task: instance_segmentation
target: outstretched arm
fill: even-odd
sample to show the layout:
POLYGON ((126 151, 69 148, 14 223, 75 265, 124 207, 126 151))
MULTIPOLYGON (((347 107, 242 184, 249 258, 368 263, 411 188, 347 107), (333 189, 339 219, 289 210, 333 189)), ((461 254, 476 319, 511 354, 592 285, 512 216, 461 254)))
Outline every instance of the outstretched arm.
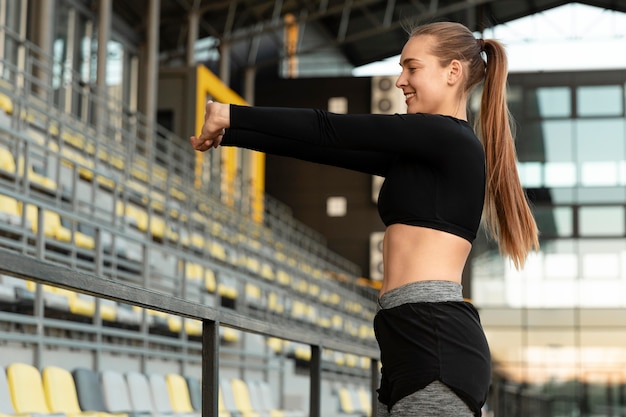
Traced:
MULTIPOLYGON (((282 156, 286 156, 308 161, 349 169, 369 174, 384 176, 390 161, 393 155, 383 152, 379 152, 345 149, 335 149, 323 146, 307 141, 301 141, 293 138, 264 133, 253 128, 243 129, 231 127, 230 114, 231 109, 229 105, 208 101, 205 110, 205 122, 199 136, 191 136, 190 140, 195 150, 203 151, 220 146, 236 146, 282 156)), ((291 124, 287 119, 284 123, 291 124)), ((236 109, 241 110, 242 106, 236 109)))

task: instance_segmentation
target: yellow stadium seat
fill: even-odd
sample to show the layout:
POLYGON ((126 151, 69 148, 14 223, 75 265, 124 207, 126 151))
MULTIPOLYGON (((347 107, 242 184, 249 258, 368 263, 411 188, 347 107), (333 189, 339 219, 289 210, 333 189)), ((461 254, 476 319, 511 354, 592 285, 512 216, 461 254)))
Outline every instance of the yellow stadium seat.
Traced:
POLYGON ((360 407, 362 411, 363 409, 365 413, 368 417, 372 414, 371 399, 371 393, 362 387, 359 387, 357 391, 358 396, 360 403, 360 407))
POLYGON ((299 360, 306 361, 308 361, 307 362, 311 360, 311 351, 309 347, 307 346, 296 346, 294 350, 294 357, 299 360))
MULTIPOLYGON (((198 320, 185 319, 184 324, 185 322, 185 333, 191 336, 198 336, 198 337, 202 335, 202 322, 198 320)), ((180 316, 169 315, 167 318, 168 327, 171 332, 176 333, 180 333, 183 327, 182 324, 183 320, 180 316)))
POLYGON ((261 267, 260 275, 264 278, 268 280, 273 281, 275 278, 274 271, 272 267, 269 263, 264 262, 261 267))
POLYGON ((4 195, 0 194, 0 220, 10 224, 17 225, 21 225, 21 214, 20 206, 17 200, 11 197, 4 195))
POLYGON ((222 391, 220 389, 218 392, 218 417, 231 417, 231 415, 226 408, 222 391))
POLYGON ((357 410, 358 410, 357 406, 353 402, 352 396, 349 389, 343 386, 338 389, 339 403, 341 412, 347 414, 356 414, 357 410))
POLYGON ((283 339, 273 337, 269 337, 267 341, 267 344, 270 348, 275 354, 278 354, 282 352, 284 348, 285 342, 283 339))
POLYGON ((133 204, 129 203, 124 204, 122 201, 117 201, 116 206, 116 212, 118 216, 123 216, 130 225, 135 226, 139 230, 145 232, 148 230, 148 215, 146 211, 133 204))
MULTIPOLYGON (((44 190, 50 192, 55 192, 57 189, 57 183, 53 180, 42 173, 38 172, 31 164, 28 168, 26 174, 29 181, 44 190)), ((18 159, 18 163, 17 172, 20 174, 24 173, 24 159, 21 155, 18 159)))
POLYGON ((183 246, 194 249, 200 251, 205 247, 205 243, 204 238, 199 232, 193 231, 189 232, 187 229, 183 229, 180 234, 180 239, 183 246))
POLYGON ((210 240, 212 241, 206 241, 206 246, 209 252, 212 257, 223 261, 226 261, 227 258, 226 251, 223 245, 218 242, 214 240, 210 240))
POLYGON ((241 413, 243 417, 260 417, 259 413, 253 409, 251 402, 249 390, 246 383, 239 379, 235 378, 230 381, 236 404, 237 408, 241 413))
POLYGON ((13 175, 15 175, 17 169, 14 158, 12 154, 8 149, 0 147, 0 171, 13 175))
POLYGON ((0 94, 0 109, 1 109, 7 114, 13 114, 14 107, 13 106, 13 102, 9 96, 5 94, 1 93, 0 94))
POLYGON ((283 270, 279 270, 277 273, 277 279, 278 283, 284 286, 288 286, 291 285, 292 278, 291 277, 287 272, 283 270))
POLYGON ((233 343, 239 341, 240 337, 240 335, 238 331, 234 329, 227 327, 220 327, 219 333, 222 340, 229 343, 233 343))
POLYGON ((214 271, 210 268, 206 268, 204 274, 204 278, 205 288, 208 292, 213 293, 215 293, 217 288, 217 283, 214 271))
POLYGON ((271 291, 268 295, 268 309, 272 312, 279 314, 283 314, 285 309, 284 303, 277 293, 271 291))
POLYGON ((99 417, 99 413, 95 411, 82 411, 79 405, 76 388, 73 377, 69 371, 55 366, 47 366, 42 370, 43 385, 46 398, 49 409, 54 413, 63 413, 70 417, 99 417))
MULTIPOLYGON (((43 288, 45 292, 63 297, 67 300, 67 304, 70 312, 76 315, 86 317, 93 317, 95 314, 95 300, 93 297, 85 296, 79 296, 79 294, 73 291, 49 285, 44 285, 43 288)), ((101 313, 107 314, 107 308, 101 309, 101 313)))
POLYGON ((246 301, 251 304, 258 306, 262 305, 262 293, 261 288, 257 285, 250 283, 246 283, 245 287, 246 301))
POLYGON ((73 168, 76 163, 82 165, 78 167, 78 172, 80 177, 88 181, 92 180, 94 176, 93 170, 94 166, 94 161, 83 157, 81 154, 68 147, 63 147, 60 152, 63 157, 61 161, 64 165, 70 167, 68 168, 73 168))
POLYGON ((166 375, 166 380, 170 401, 172 408, 176 413, 190 415, 196 413, 191 404, 189 391, 186 380, 180 375, 171 373, 166 375))
MULTIPOLYGON (((49 210, 43 210, 44 215, 43 219, 44 227, 44 236, 52 238, 64 242, 71 242, 72 235, 70 230, 62 226, 60 216, 56 213, 49 210)), ((26 218, 30 224, 33 233, 38 233, 38 211, 36 206, 28 204, 26 207, 26 218)))
POLYGON ((17 413, 25 413, 50 414, 51 411, 47 403, 44 391, 43 384, 40 372, 34 366, 22 363, 13 363, 7 366, 7 378, 10 388, 13 405, 17 413))

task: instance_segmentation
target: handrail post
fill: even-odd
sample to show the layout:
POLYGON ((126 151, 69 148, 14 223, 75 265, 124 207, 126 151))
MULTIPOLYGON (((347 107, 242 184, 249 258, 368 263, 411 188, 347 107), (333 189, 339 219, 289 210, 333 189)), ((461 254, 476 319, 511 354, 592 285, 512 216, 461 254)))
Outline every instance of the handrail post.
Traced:
POLYGON ((202 417, 218 417, 219 397, 219 322, 212 320, 204 319, 202 322, 202 417))
POLYGON ((311 352, 310 369, 310 390, 309 417, 321 417, 321 347, 318 345, 310 345, 311 352))

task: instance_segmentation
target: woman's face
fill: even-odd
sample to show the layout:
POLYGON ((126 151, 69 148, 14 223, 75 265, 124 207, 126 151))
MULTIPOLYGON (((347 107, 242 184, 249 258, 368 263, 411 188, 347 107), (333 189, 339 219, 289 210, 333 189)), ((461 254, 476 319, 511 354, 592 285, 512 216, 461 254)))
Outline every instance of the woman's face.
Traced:
POLYGON ((445 114, 446 101, 449 90, 448 76, 449 72, 446 68, 441 66, 438 58, 430 53, 430 46, 435 39, 430 36, 418 36, 409 38, 402 51, 400 61, 402 71, 395 85, 404 92, 407 106, 407 113, 420 113, 445 114))

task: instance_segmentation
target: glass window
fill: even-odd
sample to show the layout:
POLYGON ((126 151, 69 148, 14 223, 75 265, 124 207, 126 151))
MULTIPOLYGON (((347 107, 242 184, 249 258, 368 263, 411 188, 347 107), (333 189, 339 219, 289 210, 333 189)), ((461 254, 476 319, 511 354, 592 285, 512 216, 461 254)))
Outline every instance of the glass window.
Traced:
POLYGON ((542 187, 542 164, 537 162, 522 162, 518 164, 518 173, 521 182, 524 187, 529 188, 535 188, 542 187))
POLYGON ((549 253, 545 255, 545 275, 547 279, 568 279, 572 281, 578 278, 578 257, 576 253, 549 253))
POLYGON ((527 115, 531 117, 571 117, 571 93, 569 87, 540 87, 538 88, 529 90, 526 99, 526 107, 527 115))
POLYGON ((580 116, 608 116, 623 115, 624 99, 622 86, 616 85, 611 86, 584 86, 578 87, 576 91, 577 96, 577 114, 580 116))
POLYGON ((573 211, 571 207, 536 207, 534 210, 534 216, 538 227, 542 236, 549 237, 569 237, 573 235, 573 211))
POLYGON ((583 278, 617 278, 620 272, 619 269, 619 255, 616 253, 588 253, 582 255, 582 262, 583 278))
POLYGON ((553 163, 546 163, 544 167, 545 175, 544 182, 547 187, 571 187, 575 186, 577 182, 576 167, 574 163, 557 162, 553 163))
POLYGON ((590 187, 595 186, 611 186, 618 185, 619 181, 619 166, 616 162, 609 161, 605 162, 583 162, 581 166, 581 185, 590 187))
POLYGON ((581 207, 579 211, 579 232, 581 236, 622 236, 624 233, 624 207, 618 206, 605 206, 603 207, 581 207))
POLYGON ((576 129, 575 133, 576 137, 576 152, 578 162, 583 162, 596 161, 600 162, 611 161, 620 161, 624 160, 625 151, 624 147, 625 137, 625 120, 622 118, 610 118, 612 119, 594 120, 578 120, 575 125, 576 129))
POLYGON ((573 124, 572 120, 545 120, 541 122, 541 132, 543 139, 545 150, 545 160, 551 162, 567 162, 575 160, 573 130, 573 124))

